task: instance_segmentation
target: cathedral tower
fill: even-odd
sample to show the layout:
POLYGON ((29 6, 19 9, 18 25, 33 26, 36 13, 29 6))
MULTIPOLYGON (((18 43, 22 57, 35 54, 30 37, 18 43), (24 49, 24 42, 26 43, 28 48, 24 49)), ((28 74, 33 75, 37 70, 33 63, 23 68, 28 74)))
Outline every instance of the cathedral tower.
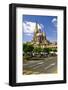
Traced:
POLYGON ((35 27, 34 34, 32 42, 33 45, 34 43, 34 47, 35 46, 39 45, 44 46, 49 43, 47 39, 46 38, 45 32, 42 32, 41 29, 38 28, 38 25, 37 22, 35 27))

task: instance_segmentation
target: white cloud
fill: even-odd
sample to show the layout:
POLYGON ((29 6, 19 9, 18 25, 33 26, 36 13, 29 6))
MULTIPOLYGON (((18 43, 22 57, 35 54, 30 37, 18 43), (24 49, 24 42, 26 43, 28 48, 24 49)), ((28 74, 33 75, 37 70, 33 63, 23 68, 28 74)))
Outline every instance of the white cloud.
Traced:
POLYGON ((33 33, 35 28, 35 23, 31 22, 24 22, 23 25, 24 30, 23 28, 24 32, 25 33, 33 33))
POLYGON ((33 33, 24 33, 24 34, 29 36, 33 36, 33 33))
POLYGON ((54 18, 52 20, 53 25, 56 27, 57 27, 57 20, 58 19, 54 18))
MULTIPOLYGON (((34 29, 35 31, 36 22, 30 22, 26 21, 24 22, 23 23, 23 29, 24 31, 23 32, 28 35, 33 35, 34 29)), ((42 24, 38 24, 38 29, 42 29, 43 27, 43 25, 42 24)))
POLYGON ((52 23, 58 20, 55 18, 53 18, 52 21, 52 23))

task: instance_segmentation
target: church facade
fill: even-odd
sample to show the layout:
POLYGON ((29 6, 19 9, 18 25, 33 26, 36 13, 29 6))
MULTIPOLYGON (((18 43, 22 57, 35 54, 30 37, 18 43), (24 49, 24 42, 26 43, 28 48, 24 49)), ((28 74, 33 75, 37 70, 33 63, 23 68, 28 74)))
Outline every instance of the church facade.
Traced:
POLYGON ((47 40, 45 32, 42 32, 41 29, 38 29, 38 25, 37 22, 35 27, 33 39, 30 43, 35 47, 41 46, 39 47, 44 48, 57 48, 57 44, 58 43, 54 42, 53 43, 48 40, 47 40))

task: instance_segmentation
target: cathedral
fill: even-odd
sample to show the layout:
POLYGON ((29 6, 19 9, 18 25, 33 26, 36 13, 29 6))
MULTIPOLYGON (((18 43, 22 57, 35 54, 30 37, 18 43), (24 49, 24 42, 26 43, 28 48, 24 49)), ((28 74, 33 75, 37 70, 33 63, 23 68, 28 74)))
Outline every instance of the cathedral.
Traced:
POLYGON ((48 40, 47 40, 45 32, 42 32, 41 29, 38 28, 38 24, 36 23, 35 29, 34 32, 33 41, 32 39, 31 44, 35 47, 41 46, 39 47, 44 48, 57 48, 57 43, 53 43, 48 40))

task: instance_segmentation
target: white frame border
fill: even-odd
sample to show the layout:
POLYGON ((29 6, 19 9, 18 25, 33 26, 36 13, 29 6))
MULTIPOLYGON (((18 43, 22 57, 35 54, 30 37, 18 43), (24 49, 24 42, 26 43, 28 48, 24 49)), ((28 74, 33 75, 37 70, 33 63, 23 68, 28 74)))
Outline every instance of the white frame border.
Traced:
POLYGON ((63 54, 63 19, 64 21, 63 14, 63 10, 58 10, 44 9, 46 10, 42 9, 38 9, 24 8, 16 8, 16 47, 17 45, 16 50, 16 81, 17 83, 22 82, 31 82, 46 81, 52 81, 59 80, 63 80, 63 56, 62 58, 63 54), (58 74, 48 74, 34 75, 22 75, 22 16, 23 14, 32 15, 45 15, 43 16, 47 15, 54 16, 58 16, 58 32, 57 30, 58 34, 58 39, 57 37, 58 41, 58 74))

